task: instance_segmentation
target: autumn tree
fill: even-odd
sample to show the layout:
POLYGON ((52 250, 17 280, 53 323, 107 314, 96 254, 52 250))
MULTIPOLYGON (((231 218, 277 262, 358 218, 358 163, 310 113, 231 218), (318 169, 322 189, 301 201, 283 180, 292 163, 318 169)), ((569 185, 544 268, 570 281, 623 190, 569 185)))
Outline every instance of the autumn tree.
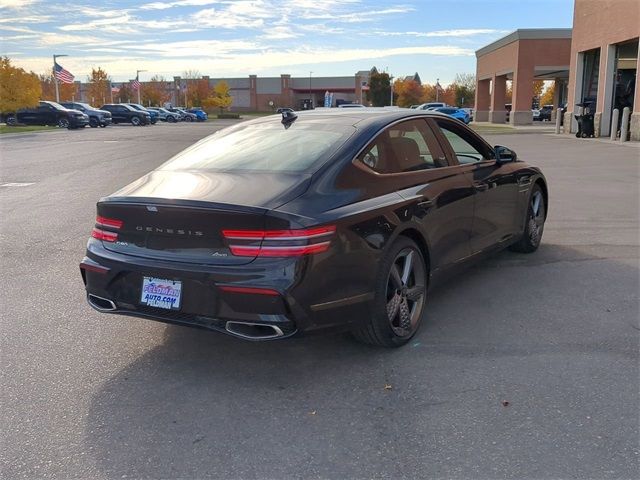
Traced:
POLYGON ((91 75, 87 79, 88 82, 87 95, 91 102, 95 104, 102 102, 102 104, 106 103, 111 98, 111 94, 110 90, 111 86, 111 79, 105 71, 98 67, 98 69, 92 69, 91 75))
POLYGON ((394 82, 394 92, 397 96, 396 105, 402 107, 409 107, 413 105, 422 103, 422 99, 424 95, 424 91, 421 85, 414 80, 411 79, 407 80, 403 80, 399 79, 394 82))
POLYGON ((220 109, 220 113, 222 113, 224 109, 228 108, 233 104, 233 99, 230 94, 230 89, 228 83, 223 80, 218 82, 215 86, 213 90, 213 95, 208 97, 203 100, 203 106, 210 108, 214 107, 220 109))
POLYGON ((455 89, 455 100, 452 104, 462 107, 473 104, 475 100, 475 96, 476 78, 474 74, 462 73, 464 74, 456 74, 453 84, 455 89))
POLYGON ((440 93, 439 93, 437 101, 442 102, 448 105, 456 105, 456 96, 457 90, 456 85, 452 83, 445 88, 441 89, 440 93))
POLYGON ((167 90, 167 83, 162 76, 155 75, 149 81, 144 83, 141 90, 142 102, 144 106, 161 106, 170 100, 170 94, 167 90))
POLYGON ((367 101, 376 107, 386 106, 390 104, 391 86, 389 74, 384 72, 378 72, 375 66, 371 71, 369 82, 369 89, 367 92, 367 101))
POLYGON ((211 90, 207 79, 198 79, 196 80, 190 80, 188 84, 187 91, 187 103, 191 106, 202 106, 205 99, 211 96, 211 90))
MULTIPOLYGON (((52 73, 47 73, 39 75, 42 91, 41 98, 43 100, 56 101, 55 86, 54 78, 52 73)), ((76 83, 64 83, 58 82, 59 98, 60 102, 67 101, 74 101, 78 95, 76 83)))
POLYGON ((422 103, 433 102, 435 102, 438 96, 436 92, 436 87, 435 85, 427 84, 423 84, 423 90, 422 103))
POLYGON ((118 93, 114 93, 113 98, 115 102, 120 103, 126 103, 131 102, 137 100, 137 92, 134 92, 129 83, 123 83, 119 89, 118 93))
POLYGON ((554 101, 555 89, 555 81, 548 86, 542 94, 540 98, 540 106, 549 105, 553 105, 554 101))
POLYGON ((42 90, 38 76, 32 72, 27 72, 23 69, 11 65, 11 61, 7 56, 0 58, 0 112, 14 112, 19 109, 36 106, 40 98, 42 90))

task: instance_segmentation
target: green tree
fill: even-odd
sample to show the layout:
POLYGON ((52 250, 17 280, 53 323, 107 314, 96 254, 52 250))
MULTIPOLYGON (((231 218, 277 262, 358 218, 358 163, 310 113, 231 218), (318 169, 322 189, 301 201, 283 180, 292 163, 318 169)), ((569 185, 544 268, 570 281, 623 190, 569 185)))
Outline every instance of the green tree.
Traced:
POLYGON ((476 78, 474 74, 463 73, 461 74, 456 74, 453 84, 455 93, 454 95, 455 99, 455 105, 461 107, 473 105, 475 100, 475 94, 476 78))
POLYGON ((107 73, 99 67, 96 69, 92 69, 91 75, 87 77, 88 84, 87 95, 90 102, 100 105, 106 103, 110 100, 111 96, 110 87, 111 89, 111 80, 107 73))
POLYGON ((6 113, 13 112, 21 108, 33 107, 37 105, 42 92, 40 81, 37 75, 32 72, 26 72, 23 68, 14 67, 8 57, 2 57, 0 60, 0 112, 6 113))
POLYGON ((391 86, 389 74, 384 72, 381 73, 374 67, 371 72, 369 83, 369 89, 367 92, 367 101, 376 107, 378 107, 390 105, 391 86))

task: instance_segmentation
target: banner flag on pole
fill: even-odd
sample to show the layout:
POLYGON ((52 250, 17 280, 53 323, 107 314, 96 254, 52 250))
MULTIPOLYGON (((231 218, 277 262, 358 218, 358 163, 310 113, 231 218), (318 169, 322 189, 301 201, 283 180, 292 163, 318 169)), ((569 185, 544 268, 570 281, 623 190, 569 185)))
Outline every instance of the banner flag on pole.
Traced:
POLYGON ((54 74, 56 79, 61 82, 70 84, 74 82, 74 76, 60 65, 56 62, 54 65, 54 74))

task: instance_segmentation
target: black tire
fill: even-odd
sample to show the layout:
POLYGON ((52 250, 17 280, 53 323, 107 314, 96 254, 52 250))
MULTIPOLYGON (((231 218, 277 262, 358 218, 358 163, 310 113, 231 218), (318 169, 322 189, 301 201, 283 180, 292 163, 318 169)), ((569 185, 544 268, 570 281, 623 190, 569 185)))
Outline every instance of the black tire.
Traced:
POLYGON ((422 321, 424 313, 428 274, 424 258, 419 248, 411 239, 401 236, 387 251, 380 262, 379 271, 376 280, 373 304, 373 314, 363 325, 352 332, 353 336, 360 342, 385 347, 399 347, 407 343, 416 333, 422 321))
POLYGON ((61 128, 69 128, 70 130, 70 124, 68 119, 66 118, 60 118, 57 123, 57 126, 61 128))
POLYGON ((100 128, 104 128, 108 125, 104 124, 100 124, 100 126, 99 124, 100 128))
POLYGON ((172 123, 176 123, 177 120, 176 119, 174 116, 168 116, 167 118, 167 122, 172 123))
POLYGON ((99 124, 97 119, 92 117, 92 118, 89 119, 89 124, 91 128, 97 128, 99 124))
POLYGON ((17 120, 16 116, 12 115, 11 115, 6 118, 6 124, 9 126, 16 126, 17 124, 17 120))
POLYGON ((142 121, 141 121, 140 117, 136 116, 133 116, 131 119, 131 123, 133 126, 137 126, 141 125, 142 121))
POLYGON ((536 251, 540 244, 544 228, 544 224, 546 217, 546 206, 544 196, 540 186, 537 183, 532 189, 528 202, 525 225, 522 237, 518 242, 510 246, 510 250, 521 253, 531 253, 536 251))
POLYGON ((186 116, 184 119, 184 121, 188 122, 192 122, 193 119, 189 116, 186 116))

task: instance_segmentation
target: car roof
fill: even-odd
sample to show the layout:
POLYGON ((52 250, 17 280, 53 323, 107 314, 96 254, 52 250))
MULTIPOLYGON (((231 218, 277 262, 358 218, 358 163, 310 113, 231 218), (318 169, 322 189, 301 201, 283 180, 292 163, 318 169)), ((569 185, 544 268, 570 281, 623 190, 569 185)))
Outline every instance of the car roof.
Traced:
MULTIPOLYGON (((366 107, 364 108, 350 108, 346 109, 334 108, 328 108, 296 112, 299 121, 310 122, 328 122, 341 125, 349 125, 357 127, 372 126, 377 126, 381 127, 399 120, 421 117, 440 118, 451 118, 444 114, 436 111, 432 111, 398 108, 393 109, 376 107, 366 107)), ((247 124, 252 124, 276 122, 281 122, 282 118, 281 114, 274 114, 244 123, 247 124)))

